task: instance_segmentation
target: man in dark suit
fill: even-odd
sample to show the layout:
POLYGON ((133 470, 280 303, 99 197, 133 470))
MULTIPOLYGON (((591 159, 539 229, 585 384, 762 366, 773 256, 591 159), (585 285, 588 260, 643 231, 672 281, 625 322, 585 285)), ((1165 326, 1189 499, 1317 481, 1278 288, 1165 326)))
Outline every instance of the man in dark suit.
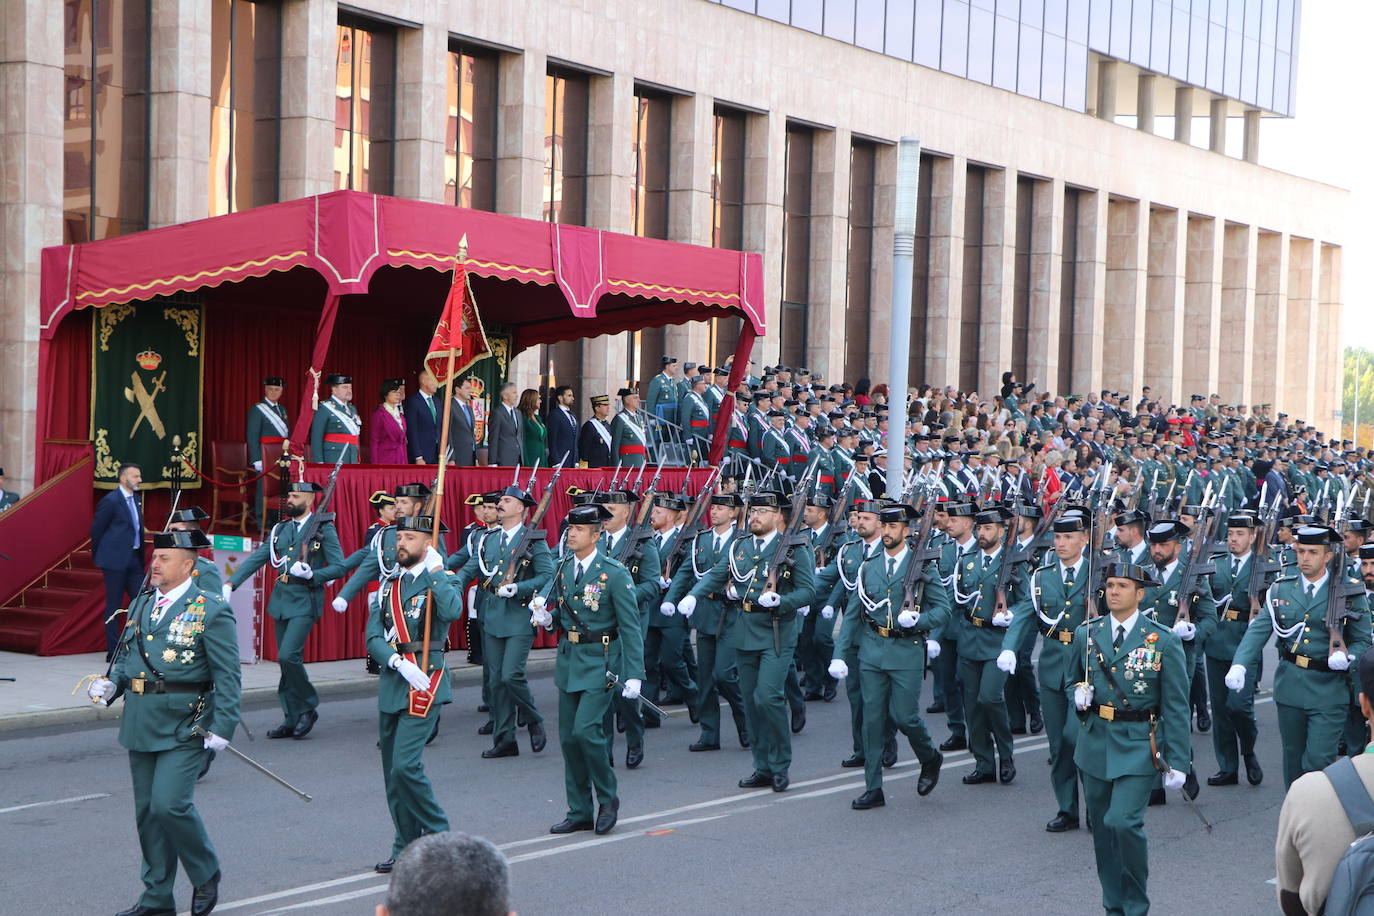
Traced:
POLYGON ((475 420, 472 404, 472 383, 470 377, 462 380, 451 403, 452 418, 450 425, 448 452, 448 460, 459 466, 473 466, 477 464, 474 432, 475 420))
POLYGON ((545 421, 548 432, 549 465, 555 465, 566 458, 565 466, 570 467, 576 466, 579 459, 578 440, 579 423, 571 408, 574 402, 574 394, 571 386, 561 385, 554 390, 554 403, 548 413, 545 421))
POLYGON ((494 406, 488 419, 488 463, 493 466, 515 466, 521 463, 523 444, 523 418, 516 409, 518 390, 515 383, 508 381, 500 387, 499 402, 494 406))
POLYGON ((581 464, 587 467, 610 467, 614 465, 610 450, 612 439, 608 420, 610 412, 610 395, 594 395, 590 399, 594 415, 581 426, 578 439, 578 452, 581 464))
POLYGON ((418 380, 418 389, 405 400, 403 407, 406 426, 407 451, 408 461, 415 464, 436 464, 437 460, 441 418, 437 414, 442 408, 442 402, 437 395, 438 385, 433 375, 427 370, 421 370, 418 380))
POLYGON ((124 464, 119 467, 118 486, 98 502, 92 521, 90 536, 94 560, 104 576, 107 601, 104 615, 107 659, 111 657, 124 623, 124 616, 118 612, 129 605, 123 600, 127 594, 130 604, 138 596, 142 587, 144 571, 142 505, 137 491, 141 483, 141 469, 136 464, 124 464))

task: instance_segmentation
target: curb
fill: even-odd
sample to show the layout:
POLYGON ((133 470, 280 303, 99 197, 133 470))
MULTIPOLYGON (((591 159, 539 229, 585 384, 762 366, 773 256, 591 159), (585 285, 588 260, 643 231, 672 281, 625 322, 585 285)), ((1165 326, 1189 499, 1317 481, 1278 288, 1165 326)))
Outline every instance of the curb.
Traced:
MULTIPOLYGON (((0 717, 0 735, 61 725, 87 725, 120 720, 120 707, 105 708, 93 705, 16 713, 0 717)), ((365 675, 357 677, 333 679, 314 683, 316 690, 322 697, 347 697, 375 693, 376 676, 365 675)), ((255 709, 276 705, 276 687, 258 687, 242 691, 240 708, 255 709)), ((461 667, 448 669, 454 686, 481 683, 481 666, 465 664, 461 667)), ((555 660, 551 654, 547 657, 531 657, 526 665, 529 673, 553 669, 555 660)), ((357 659, 361 667, 364 660, 357 659)))

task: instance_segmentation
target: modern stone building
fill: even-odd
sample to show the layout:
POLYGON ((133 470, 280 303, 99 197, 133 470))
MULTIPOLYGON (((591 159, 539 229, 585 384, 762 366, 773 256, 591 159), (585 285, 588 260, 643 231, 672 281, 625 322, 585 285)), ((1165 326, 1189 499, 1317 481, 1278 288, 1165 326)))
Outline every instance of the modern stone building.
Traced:
MULTIPOLYGON (((1270 403, 1294 416, 1335 428, 1345 191, 1256 165, 1264 117, 1292 114, 1300 0, 359 0, 0 0, 0 455, 16 480, 32 475, 40 248, 50 244, 103 238, 345 187, 764 254, 770 328, 756 359, 811 367, 831 379, 886 376, 896 138, 912 134, 923 142, 910 378, 990 392, 1006 367, 1061 393, 1106 388, 1179 400, 1216 391, 1227 402, 1270 403)), ((721 359, 737 332, 723 321, 545 347, 516 359, 517 382, 576 382, 584 396, 652 375, 664 348, 684 360, 721 359)))

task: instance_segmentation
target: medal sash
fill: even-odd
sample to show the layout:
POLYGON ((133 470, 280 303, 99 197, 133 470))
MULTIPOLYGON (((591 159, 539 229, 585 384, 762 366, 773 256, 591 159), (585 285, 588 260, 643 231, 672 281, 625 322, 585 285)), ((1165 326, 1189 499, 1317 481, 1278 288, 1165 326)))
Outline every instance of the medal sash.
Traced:
MULTIPOLYGON (((429 710, 439 683, 445 672, 442 666, 430 675, 430 687, 427 693, 410 688, 408 712, 410 716, 425 717, 429 710)), ((408 643, 412 642, 402 602, 400 582, 398 580, 392 584, 390 598, 390 607, 392 615, 392 624, 396 631, 398 643, 408 643)), ((416 665, 424 672, 426 668, 428 652, 430 647, 427 645, 423 647, 423 658, 417 659, 415 652, 404 653, 402 657, 416 665)))

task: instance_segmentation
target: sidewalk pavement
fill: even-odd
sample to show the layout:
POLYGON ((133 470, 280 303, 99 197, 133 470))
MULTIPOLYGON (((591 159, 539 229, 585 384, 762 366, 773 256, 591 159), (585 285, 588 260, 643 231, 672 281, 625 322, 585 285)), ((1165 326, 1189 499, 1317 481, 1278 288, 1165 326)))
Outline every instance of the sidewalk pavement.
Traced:
MULTIPOLYGON (((103 653, 42 657, 22 653, 0 652, 0 678, 16 678, 14 682, 0 680, 0 733, 56 725, 118 719, 122 704, 109 708, 97 707, 82 691, 71 692, 83 675, 104 673, 106 665, 103 653)), ((309 676, 321 696, 371 690, 377 679, 365 672, 363 658, 306 664, 309 676)), ((279 669, 275 661, 241 665, 243 705, 250 706, 275 704, 279 669)), ((480 679, 480 667, 466 663, 466 651, 456 650, 448 654, 449 668, 455 684, 476 684, 480 679)), ((532 673, 553 668, 555 648, 531 650, 528 670, 532 673)))

